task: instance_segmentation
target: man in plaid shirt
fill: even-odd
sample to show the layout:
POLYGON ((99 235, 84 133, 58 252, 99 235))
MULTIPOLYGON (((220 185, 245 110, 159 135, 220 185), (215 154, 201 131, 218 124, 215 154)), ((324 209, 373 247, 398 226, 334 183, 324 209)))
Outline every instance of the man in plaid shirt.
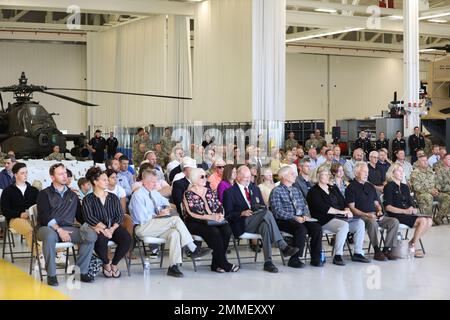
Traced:
POLYGON ((278 175, 281 180, 280 185, 271 192, 269 200, 271 209, 277 221, 280 230, 293 235, 295 246, 301 249, 289 259, 288 266, 295 268, 304 268, 304 263, 299 260, 304 251, 307 233, 310 237, 311 257, 311 265, 319 267, 322 266, 320 258, 322 247, 322 229, 319 223, 310 217, 308 207, 304 197, 298 189, 292 186, 296 179, 296 174, 290 166, 280 168, 278 175))

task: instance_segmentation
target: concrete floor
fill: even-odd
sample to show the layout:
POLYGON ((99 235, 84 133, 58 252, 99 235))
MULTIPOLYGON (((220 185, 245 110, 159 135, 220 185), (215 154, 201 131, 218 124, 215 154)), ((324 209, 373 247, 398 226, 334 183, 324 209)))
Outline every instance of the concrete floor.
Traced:
MULTIPOLYGON (((279 268, 279 274, 271 274, 262 271, 261 254, 257 264, 245 264, 237 274, 219 274, 209 271, 208 262, 201 262, 196 273, 193 269, 192 262, 186 261, 181 269, 186 277, 180 279, 165 276, 167 269, 152 269, 149 277, 144 277, 141 265, 133 265, 131 277, 126 276, 124 263, 122 261, 122 277, 118 279, 106 279, 100 273, 94 284, 71 285, 69 277, 59 277, 60 286, 55 289, 72 299, 116 299, 120 300, 133 299, 167 300, 208 299, 216 300, 237 299, 253 300, 264 299, 344 299, 381 299, 385 300, 398 299, 450 299, 450 280, 447 273, 450 268, 450 226, 446 225, 432 228, 423 240, 427 253, 424 259, 403 260, 365 264, 352 262, 346 257, 347 266, 343 267, 332 265, 329 258, 324 268, 315 268, 308 265, 303 269, 298 270, 282 266, 279 256, 273 259, 279 268)), ((15 265, 28 272, 28 260, 19 260, 15 265)), ((246 246, 240 250, 242 255, 251 255, 246 246)), ((274 254, 278 253, 278 249, 274 249, 274 254)), ((233 252, 229 257, 236 257, 233 252)), ((137 264, 140 259, 132 261, 137 264)))

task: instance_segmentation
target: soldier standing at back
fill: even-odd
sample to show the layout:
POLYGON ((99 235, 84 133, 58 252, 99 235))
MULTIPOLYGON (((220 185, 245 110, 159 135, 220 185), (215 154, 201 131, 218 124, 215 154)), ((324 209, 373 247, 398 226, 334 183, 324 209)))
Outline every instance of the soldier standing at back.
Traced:
POLYGON ((364 150, 366 160, 370 159, 369 158, 369 154, 372 150, 372 145, 368 137, 367 138, 367 134, 364 130, 360 132, 359 138, 355 141, 354 150, 360 148, 364 150))
POLYGON ((92 155, 92 159, 93 159, 95 163, 103 163, 104 161, 104 154, 106 147, 106 140, 102 137, 101 136, 101 130, 96 130, 95 133, 94 137, 90 140, 87 146, 90 151, 92 155))
POLYGON ((137 134, 135 136, 133 140, 132 149, 132 154, 135 154, 137 151, 140 143, 142 142, 144 133, 145 132, 143 128, 138 128, 137 134))
POLYGON ((113 132, 110 132, 110 135, 106 141, 107 147, 107 153, 108 159, 112 159, 117 152, 118 142, 117 138, 115 137, 113 132))
POLYGON ((379 138, 376 142, 376 151, 380 151, 383 147, 384 148, 388 150, 389 150, 389 139, 386 139, 385 137, 385 133, 380 131, 379 138))
MULTIPOLYGON (((411 173, 410 183, 414 192, 415 192, 419 207, 422 214, 432 216, 433 200, 436 199, 441 204, 439 212, 437 216, 440 217, 444 214, 443 210, 447 211, 449 207, 442 206, 442 204, 447 204, 450 199, 449 195, 441 194, 437 188, 436 179, 436 175, 428 165, 427 159, 426 155, 421 155, 418 161, 418 167, 411 173)), ((441 223, 438 219, 434 219, 435 224, 439 224, 441 223)))
POLYGON ((411 159, 411 163, 413 163, 418 160, 417 159, 417 150, 422 149, 422 151, 425 147, 425 140, 423 136, 420 131, 419 127, 415 127, 414 130, 414 134, 409 137, 408 142, 410 150, 411 159))
POLYGON ((172 152, 172 149, 175 147, 176 143, 177 142, 173 141, 172 140, 171 134, 172 135, 171 131, 169 127, 168 127, 164 129, 164 134, 161 138, 161 141, 160 141, 162 148, 163 152, 170 156, 172 152))
POLYGON ((321 136, 321 132, 320 129, 316 129, 315 132, 315 138, 318 142, 318 144, 317 149, 322 148, 325 146, 327 146, 327 143, 324 137, 321 136))
POLYGON ((298 146, 298 142, 295 138, 295 136, 294 132, 290 132, 288 138, 285 142, 285 151, 292 150, 292 148, 293 148, 298 146))
POLYGON ((406 151, 406 142, 404 138, 402 138, 402 135, 400 131, 396 131, 396 136, 392 142, 392 160, 394 163, 397 159, 396 158, 396 153, 398 150, 402 150, 406 151))
POLYGON ((429 157, 432 155, 432 150, 433 146, 432 142, 428 137, 424 137, 425 142, 425 146, 423 150, 424 150, 426 156, 429 157))
POLYGON ((316 134, 312 133, 311 132, 310 137, 305 143, 305 147, 306 149, 305 151, 307 152, 312 148, 316 149, 316 151, 319 147, 319 142, 320 141, 316 140, 315 135, 316 134))

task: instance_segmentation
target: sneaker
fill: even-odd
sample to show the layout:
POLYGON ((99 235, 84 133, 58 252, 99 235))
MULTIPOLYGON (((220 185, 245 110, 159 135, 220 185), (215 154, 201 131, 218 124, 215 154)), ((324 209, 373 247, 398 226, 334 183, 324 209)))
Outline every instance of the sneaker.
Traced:
POLYGON ((278 273, 278 269, 277 268, 273 263, 272 261, 268 261, 264 263, 264 270, 269 272, 272 273, 278 273))
POLYGON ((335 255, 333 259, 333 264, 341 266, 345 266, 345 262, 343 260, 341 255, 335 255))
POLYGON ((352 261, 357 262, 366 263, 370 263, 370 260, 365 257, 361 254, 354 254, 352 258, 352 261))
POLYGON ((284 257, 288 257, 293 255, 297 253, 299 250, 299 248, 293 247, 292 247, 288 245, 283 250, 282 248, 281 252, 284 257))
POLYGON ((201 257, 207 254, 212 250, 208 248, 197 247, 199 246, 197 246, 194 252, 191 252, 191 257, 192 259, 196 259, 201 257))
POLYGON ((47 284, 50 286, 58 286, 59 284, 56 276, 48 276, 47 279, 47 284))
POLYGON ((168 276, 172 276, 178 278, 182 278, 184 276, 182 272, 179 270, 177 265, 172 265, 174 266, 169 267, 167 273, 168 276))
POLYGON ((65 252, 57 252, 57 255, 55 261, 58 266, 65 266, 66 264, 67 257, 65 252))

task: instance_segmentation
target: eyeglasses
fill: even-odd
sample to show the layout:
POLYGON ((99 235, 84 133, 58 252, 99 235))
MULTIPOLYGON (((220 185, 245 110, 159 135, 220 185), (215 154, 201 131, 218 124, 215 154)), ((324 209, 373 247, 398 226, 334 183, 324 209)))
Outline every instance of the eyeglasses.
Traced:
POLYGON ((224 169, 224 166, 216 166, 217 169, 224 169))
POLYGON ((202 175, 198 178, 203 179, 207 178, 206 177, 205 175, 202 175))

